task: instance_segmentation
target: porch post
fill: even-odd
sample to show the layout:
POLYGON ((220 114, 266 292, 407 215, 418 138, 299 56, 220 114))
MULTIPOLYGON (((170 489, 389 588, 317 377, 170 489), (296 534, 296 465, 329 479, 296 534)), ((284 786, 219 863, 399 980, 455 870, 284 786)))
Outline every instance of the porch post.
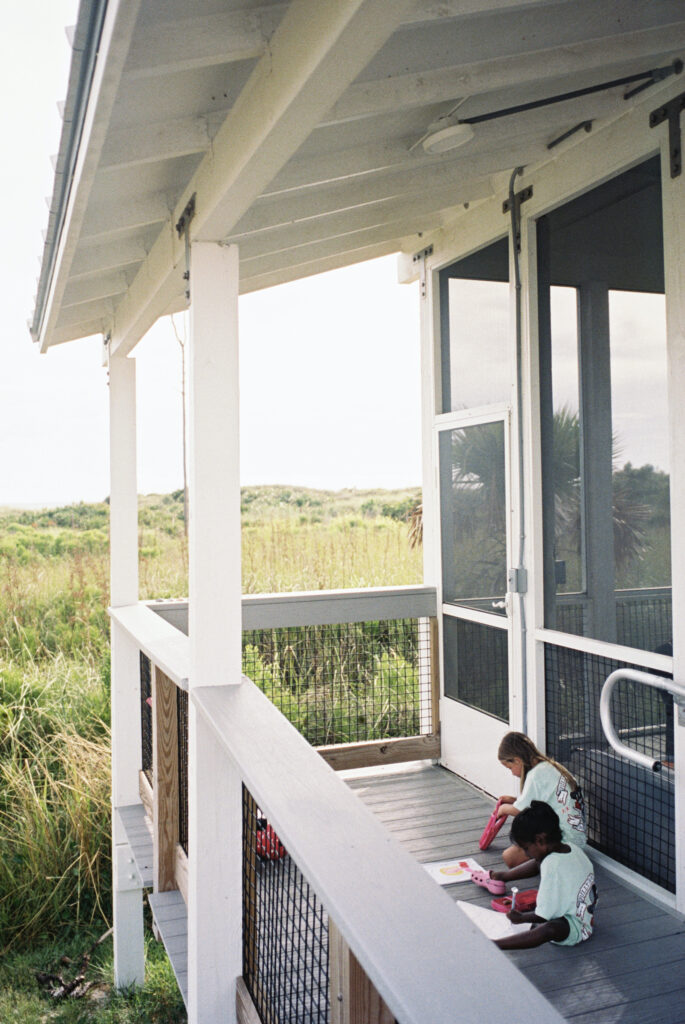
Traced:
MULTIPOLYGON (((145 978, 142 887, 132 864, 132 855, 117 813, 117 808, 140 802, 139 775, 141 767, 139 650, 116 623, 112 623, 111 637, 112 820, 114 978, 117 989, 143 983, 145 978)), ((109 360, 110 412, 110 553, 111 607, 119 607, 138 603, 138 589, 136 422, 136 365, 133 359, 113 355, 109 360)))
MULTIPOLYGON (((663 205, 664 255, 666 301, 670 468, 672 612, 673 630, 673 674, 676 682, 685 682, 685 407, 682 399, 685 394, 685 176, 670 177, 670 156, 668 133, 664 133, 661 157, 663 205)), ((676 878, 676 908, 681 914, 685 912, 685 728, 679 727, 677 709, 674 708, 675 808, 676 878)))
MULTIPOLYGON (((189 586, 190 691, 200 686, 240 685, 242 664, 238 336, 238 247, 202 242, 192 245, 189 372, 189 475, 190 481, 189 586)), ((242 793, 240 776, 191 700, 189 710, 189 826, 188 989, 190 1024, 236 1021, 236 978, 242 974, 242 793)))

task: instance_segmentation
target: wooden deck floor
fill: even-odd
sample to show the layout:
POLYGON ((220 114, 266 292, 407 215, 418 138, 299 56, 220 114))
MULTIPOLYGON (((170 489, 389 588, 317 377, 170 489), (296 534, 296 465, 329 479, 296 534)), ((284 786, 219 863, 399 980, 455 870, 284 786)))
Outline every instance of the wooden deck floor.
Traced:
MULTIPOLYGON (((568 1021, 580 1024, 685 1024, 685 922, 624 887, 604 870, 596 866, 599 897, 594 937, 579 947, 566 948, 547 945, 534 949, 506 953, 568 1021)), ((405 770, 361 777, 350 772, 346 781, 410 852, 422 863, 462 855, 475 856, 484 867, 498 867, 502 850, 508 844, 506 827, 486 853, 478 851, 478 840, 494 803, 458 777, 439 767, 412 767, 405 770)), ((444 887, 449 896, 489 906, 490 896, 470 882, 444 887)), ((523 1007, 520 1014, 512 1007, 512 1024, 528 1019, 523 1007)), ((534 887, 538 880, 530 879, 524 887, 534 887)))

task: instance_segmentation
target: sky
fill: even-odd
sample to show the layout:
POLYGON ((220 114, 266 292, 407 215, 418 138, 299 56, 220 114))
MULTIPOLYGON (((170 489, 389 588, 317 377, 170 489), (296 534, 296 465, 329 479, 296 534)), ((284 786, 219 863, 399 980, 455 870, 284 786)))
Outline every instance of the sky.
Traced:
MULTIPOLYGON (((420 387, 418 286, 397 284, 396 256, 240 297, 241 392, 241 480, 243 484, 280 483, 329 489, 417 486, 420 482, 420 387)), ((59 345, 41 356, 26 327, 32 313, 48 211, 44 197, 51 196, 53 172, 49 157, 57 152, 61 127, 57 104, 65 98, 70 56, 64 27, 76 23, 77 0, 24 0, 3 10, 1 75, 6 156, 0 163, 3 204, 4 244, 0 252, 3 302, 0 342, 0 506, 37 506, 104 499, 108 492, 108 393, 99 337, 59 345)), ((138 391, 138 484, 140 493, 164 493, 182 486, 180 349, 168 320, 159 321, 136 348, 138 391)), ((175 317, 177 329, 184 336, 184 316, 175 317)))

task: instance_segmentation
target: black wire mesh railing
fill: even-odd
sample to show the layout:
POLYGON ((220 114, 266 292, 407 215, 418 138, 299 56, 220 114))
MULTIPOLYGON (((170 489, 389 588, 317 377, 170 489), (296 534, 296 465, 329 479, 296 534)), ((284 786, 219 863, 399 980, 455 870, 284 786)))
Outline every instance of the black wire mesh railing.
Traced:
POLYGON ((446 615, 443 620, 444 638, 444 687, 445 695, 493 716, 505 722, 509 721, 508 638, 506 630, 446 615))
POLYGON ((619 591, 616 596, 616 618, 617 642, 623 645, 649 651, 655 651, 664 644, 672 641, 673 634, 672 619, 672 602, 670 590, 662 596, 622 596, 619 591))
POLYGON ((581 784, 586 800, 589 841, 594 847, 671 892, 675 892, 675 837, 674 814, 673 733, 674 726, 673 703, 671 695, 628 681, 619 682, 612 693, 612 717, 619 736, 626 744, 662 762, 664 767, 657 774, 615 754, 604 735, 599 716, 600 693, 605 680, 614 669, 640 667, 546 643, 545 660, 547 753, 568 767, 581 784))
POLYGON ((314 746, 411 736, 430 731, 431 715, 430 652, 430 627, 427 618, 249 630, 243 633, 243 671, 270 699, 308 741, 314 746))
POLYGON ((153 758, 152 735, 152 682, 151 678, 152 666, 149 658, 141 651, 140 656, 140 690, 141 724, 141 751, 142 769, 150 784, 153 785, 153 758))
POLYGON ((177 687, 177 742, 178 764, 179 843, 187 856, 188 852, 188 693, 177 687))
MULTIPOLYGON (((670 588, 662 588, 661 592, 650 590, 615 591, 616 643, 644 651, 655 651, 672 640, 672 601, 670 588)), ((559 631, 581 636, 591 635, 589 602, 583 594, 557 594, 554 628, 559 631)))
POLYGON ((280 842, 272 827, 261 814, 251 794, 243 786, 243 977, 260 1019, 265 1024, 329 1024, 328 918, 318 898, 280 842))

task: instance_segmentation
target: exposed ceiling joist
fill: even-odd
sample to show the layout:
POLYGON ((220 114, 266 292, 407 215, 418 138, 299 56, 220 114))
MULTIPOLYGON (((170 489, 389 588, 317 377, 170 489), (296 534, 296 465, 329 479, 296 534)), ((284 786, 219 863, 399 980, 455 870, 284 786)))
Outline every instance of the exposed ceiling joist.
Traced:
POLYGON ((64 293, 63 308, 79 305, 96 299, 112 297, 123 294, 128 286, 128 279, 124 273, 119 272, 108 275, 77 281, 71 280, 64 293))
POLYGON ((172 21, 159 21, 142 27, 133 40, 126 68, 127 76, 138 78, 149 77, 202 67, 258 58, 264 54, 270 39, 287 9, 287 5, 282 3, 241 11, 230 11, 172 21))
POLYGON ((88 214, 83 223, 82 237, 85 242, 97 241, 116 236, 131 229, 162 223, 169 218, 169 204, 165 194, 145 195, 99 207, 88 214))
POLYGON ((625 34, 617 39, 603 38, 566 45, 562 50, 552 44, 546 48, 512 56, 505 56, 426 71, 419 74, 409 74, 354 84, 326 115, 322 125, 332 125, 431 104, 443 103, 532 82, 555 79, 585 71, 607 71, 599 78, 612 78, 611 66, 636 59, 650 59, 655 51, 670 55, 685 46, 685 27, 681 24, 625 34))
POLYGON ((119 238, 102 245, 82 246, 74 258, 70 280, 77 280, 91 277, 102 272, 125 266, 142 262, 147 255, 149 250, 137 235, 129 238, 119 238))
POLYGON ((110 132, 102 154, 100 168, 105 169, 129 167, 144 163, 172 159, 194 153, 201 153, 207 150, 213 136, 226 116, 227 109, 198 117, 181 118, 156 124, 121 128, 110 132))
MULTIPOLYGON (((198 195, 197 210, 192 225, 193 237, 205 240, 225 239, 253 201, 309 135, 328 108, 350 84, 413 7, 411 0, 397 0, 389 7, 385 0, 342 0, 314 6, 304 0, 294 0, 271 40, 270 52, 260 60, 177 207, 179 215, 193 191, 198 195)), ((181 245, 173 242, 170 254, 168 233, 164 231, 116 312, 111 351, 128 351, 155 320, 160 303, 167 306, 171 299, 172 283, 181 255, 181 245)))

